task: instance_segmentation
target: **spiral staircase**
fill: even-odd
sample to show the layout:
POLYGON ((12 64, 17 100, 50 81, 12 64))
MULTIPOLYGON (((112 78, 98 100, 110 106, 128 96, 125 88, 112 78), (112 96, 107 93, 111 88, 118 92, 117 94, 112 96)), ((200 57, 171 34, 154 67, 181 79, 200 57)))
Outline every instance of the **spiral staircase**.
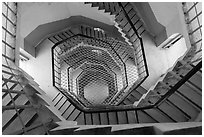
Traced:
POLYGON ((143 42, 143 38, 147 34, 151 34, 145 25, 145 22, 138 13, 133 3, 125 2, 91 2, 83 3, 91 6, 110 14, 115 17, 115 25, 123 38, 116 38, 112 36, 111 32, 85 24, 71 25, 69 28, 48 36, 47 39, 54 44, 51 49, 52 57, 52 71, 53 85, 58 91, 53 98, 49 98, 30 75, 16 65, 17 60, 15 54, 20 54, 15 45, 16 39, 17 3, 4 2, 2 16, 3 16, 2 37, 3 48, 2 61, 2 134, 53 134, 57 135, 66 134, 71 134, 75 135, 82 134, 104 134, 111 135, 147 134, 202 134, 202 60, 202 26, 199 21, 198 17, 202 15, 202 11, 197 12, 196 7, 201 3, 182 3, 183 10, 191 46, 187 52, 177 60, 177 61, 151 88, 147 90, 140 85, 149 77, 148 67, 145 56, 145 52, 143 42), (92 92, 90 96, 90 90, 99 85, 98 93, 92 92), (107 94, 99 92, 105 84, 107 94), (195 26, 195 20, 199 23, 195 26), (194 9, 196 13, 191 13, 194 9))

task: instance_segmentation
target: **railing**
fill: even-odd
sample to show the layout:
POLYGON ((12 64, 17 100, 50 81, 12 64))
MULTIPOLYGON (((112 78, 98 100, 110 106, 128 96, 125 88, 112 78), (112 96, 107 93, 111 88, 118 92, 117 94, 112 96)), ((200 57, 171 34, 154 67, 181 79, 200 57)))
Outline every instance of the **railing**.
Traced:
POLYGON ((15 62, 15 48, 16 34, 16 30, 17 12, 17 7, 16 9, 17 3, 9 2, 2 2, 2 54, 3 52, 2 57, 3 57, 13 62, 15 62))
POLYGON ((48 131, 49 130, 48 125, 53 122, 52 118, 46 121, 48 117, 45 119, 42 115, 41 109, 44 109, 45 104, 36 100, 41 99, 41 95, 45 93, 38 87, 39 85, 34 81, 32 77, 25 72, 15 64, 19 60, 16 60, 16 56, 19 55, 19 49, 16 45, 17 9, 17 2, 2 2, 2 83, 2 93, 4 98, 2 100, 2 117, 4 125, 2 125, 2 134, 26 134, 36 128, 43 128, 41 129, 45 134, 49 134, 48 131), (24 115, 21 114, 27 110, 35 114, 33 118, 38 118, 38 122, 36 124, 30 123, 27 122, 33 122, 34 119, 25 121, 24 115), (5 104, 4 100, 5 101, 10 101, 9 103, 5 104), (8 117, 13 114, 15 114, 11 117, 8 117), (5 122, 5 119, 10 120, 5 122), (17 125, 11 125, 15 123, 17 125), (17 126, 16 128, 11 126, 17 126), (13 129, 11 132, 11 127, 13 129), (10 131, 10 133, 6 132, 10 131))
POLYGON ((184 2, 183 5, 183 9, 185 17, 186 25, 187 23, 187 28, 189 31, 189 37, 190 41, 192 48, 191 46, 191 51, 192 51, 189 56, 193 56, 193 58, 191 60, 192 64, 195 65, 201 60, 202 60, 202 3, 200 2, 184 2))
POLYGON ((137 87, 141 85, 146 79, 149 75, 145 53, 142 39, 140 35, 138 34, 137 30, 129 17, 129 16, 126 11, 121 2, 118 2, 118 4, 125 16, 128 21, 128 22, 133 30, 135 31, 133 32, 137 35, 138 39, 139 42, 137 44, 139 45, 133 45, 133 47, 135 51, 134 53, 135 53, 136 60, 140 61, 138 63, 137 61, 138 70, 140 79, 133 85, 129 91, 124 93, 125 92, 121 92, 118 96, 122 96, 123 93, 123 96, 121 100, 120 101, 116 98, 112 101, 119 102, 116 104, 121 104, 124 99, 130 94, 132 93, 130 92, 134 90, 132 89, 137 89, 137 87))
MULTIPOLYGON (((95 108, 95 109, 83 107, 78 106, 79 109, 85 112, 98 112, 102 111, 106 112, 107 111, 132 110, 150 109, 155 107, 158 105, 172 94, 173 94, 173 89, 175 92, 175 88, 177 88, 183 84, 190 77, 196 72, 201 68, 201 63, 199 63, 195 68, 191 70, 190 74, 187 75, 182 78, 182 81, 180 81, 176 84, 174 88, 172 87, 170 88, 172 88, 166 96, 163 96, 156 104, 143 107, 135 107, 134 105, 116 106, 108 106, 104 108, 105 107, 95 108)), ((140 60, 140 58, 142 58, 140 62, 138 64, 140 70, 139 73, 142 77, 142 78, 139 82, 138 80, 139 86, 148 76, 147 63, 145 57, 145 55, 140 53, 144 53, 144 49, 142 39, 140 35, 138 34, 136 29, 131 21, 131 20, 125 10, 122 4, 120 3, 117 4, 121 7, 121 9, 128 21, 128 22, 131 26, 138 38, 139 43, 138 45, 134 45, 134 47, 136 55, 136 59, 140 60)), ((125 95, 127 96, 132 92, 130 92, 125 95)), ((199 26, 198 30, 200 28, 199 26)), ((120 104, 122 101, 121 99, 121 101, 120 104)), ((65 41, 67 40, 63 40, 65 41)), ((59 43, 62 43, 63 41, 62 42, 59 43)))
POLYGON ((141 99, 138 103, 139 105, 144 104, 141 106, 146 106, 150 104, 157 105, 161 103, 174 93, 179 88, 178 86, 182 85, 189 78, 198 71, 198 68, 202 69, 202 33, 201 28, 202 30, 202 26, 200 23, 202 13, 201 8, 201 2, 200 5, 200 12, 197 11, 196 7, 199 3, 197 2, 195 3, 183 3, 183 8, 186 21, 186 25, 188 32, 189 30, 188 34, 190 39, 191 46, 189 50, 184 57, 181 57, 184 63, 176 66, 170 70, 172 76, 168 76, 162 77, 165 79, 160 80, 155 84, 156 86, 161 82, 163 82, 164 86, 162 87, 167 87, 168 91, 162 95, 158 94, 155 92, 150 92, 153 90, 150 90, 145 94, 144 99, 144 103, 140 103, 141 99), (180 69, 184 69, 189 70, 193 67, 193 69, 187 74, 183 74, 179 72, 180 69), (167 84, 162 81, 166 81, 169 79, 174 80, 174 82, 170 82, 167 84), (155 101, 150 101, 150 97, 151 98, 155 101), (157 97, 158 98, 154 100, 153 97, 157 97), (149 103, 146 102, 148 101, 149 103))
MULTIPOLYGON (((54 69, 52 70, 54 70, 53 73, 53 85, 54 85, 59 88, 60 88, 60 80, 59 82, 60 78, 60 73, 59 62, 59 56, 61 52, 62 51, 59 51, 60 50, 58 47, 58 51, 55 49, 56 46, 59 45, 64 42, 70 39, 67 39, 59 43, 56 43, 54 47, 52 49, 52 56, 54 57, 51 57, 56 59, 52 60, 54 69), (56 61, 57 59, 58 61, 56 61), (58 75, 55 75, 56 74, 58 75)), ((71 39, 71 38, 79 36, 84 37, 90 39, 90 38, 94 40, 96 39, 85 35, 80 34, 76 34, 78 35, 75 35, 69 38, 71 39)), ((102 40, 98 40, 103 42, 105 42, 103 43, 110 44, 102 40)), ((120 60, 123 62, 123 65, 125 69, 126 67, 125 66, 124 62, 122 61, 122 59, 120 60)), ((123 88, 125 89, 128 85, 127 85, 123 88)), ((126 78, 124 79, 127 79, 127 76, 125 75, 126 78)), ((126 74, 125 72, 126 72, 126 69, 125 70, 124 74, 125 73, 126 74)), ((115 50, 115 54, 117 54, 116 52, 115 50)), ((114 48, 111 49, 114 50, 114 48)), ((120 56, 119 57, 120 59, 120 56)))

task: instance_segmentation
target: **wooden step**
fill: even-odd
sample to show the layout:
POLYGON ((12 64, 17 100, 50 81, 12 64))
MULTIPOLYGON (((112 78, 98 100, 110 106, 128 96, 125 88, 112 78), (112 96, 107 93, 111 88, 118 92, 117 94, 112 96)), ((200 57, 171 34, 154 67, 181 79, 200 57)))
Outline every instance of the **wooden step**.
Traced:
POLYGON ((202 106, 202 96, 190 88, 184 84, 176 91, 179 91, 180 93, 181 94, 193 102, 201 108, 202 106))
POLYGON ((59 100, 54 106, 58 109, 60 109, 67 99, 65 96, 62 96, 59 100))
POLYGON ((188 120, 187 116, 186 118, 185 116, 181 111, 165 101, 166 102, 164 102, 159 106, 157 107, 164 112, 173 119, 178 122, 184 122, 188 120))
POLYGON ((113 124, 118 124, 118 120, 116 112, 108 112, 109 124, 113 125, 111 124, 115 125, 113 124))
POLYGON ((69 107, 62 116, 66 119, 68 119, 71 114, 72 114, 75 109, 76 108, 72 105, 69 106, 69 107))
POLYGON ((59 37, 63 39, 63 40, 69 38, 67 37, 63 34, 63 32, 57 35, 59 36, 59 37))
MULTIPOLYGON (((14 118, 15 119, 17 115, 15 110, 7 110, 3 112, 2 117, 2 126, 4 129, 4 126, 8 125, 11 120, 12 122, 14 118)), ((20 104, 21 105, 25 105, 28 101, 26 97, 22 95, 18 97, 15 101, 16 105, 20 104)))
POLYGON ((85 113, 85 118, 86 122, 85 120, 86 125, 92 125, 93 121, 92 123, 92 117, 91 113, 85 113))
POLYGON ((63 115, 66 111, 66 109, 68 109, 71 104, 68 100, 66 100, 59 109, 59 110, 63 115))
POLYGON ((161 112, 156 109, 146 109, 148 110, 143 110, 150 115, 156 120, 160 123, 175 122, 169 118, 165 115, 161 113, 161 112))
POLYGON ((52 101, 54 105, 58 105, 56 104, 60 102, 60 99, 64 98, 63 97, 62 93, 58 93, 56 97, 55 95, 55 99, 54 97, 52 101))
POLYGON ((98 113, 92 113, 93 125, 100 125, 101 123, 100 114, 98 113))
POLYGON ((105 113, 100 113, 101 126, 102 125, 109 125, 109 122, 108 113, 107 113, 103 112, 105 113))
POLYGON ((126 105, 131 104, 133 104, 132 101, 131 102, 128 98, 124 98, 126 99, 122 102, 126 105))
POLYGON ((53 37, 49 37, 48 39, 53 43, 55 44, 59 41, 53 37))
POLYGON ((81 111, 78 117, 77 117, 75 121, 77 121, 77 125, 85 125, 84 113, 82 112, 81 111))
POLYGON ((125 19, 125 16, 122 11, 120 12, 118 12, 120 13, 116 15, 115 20, 119 25, 120 22, 120 20, 121 22, 124 17, 125 19))
POLYGON ((139 110, 137 111, 139 123, 157 123, 157 121, 153 119, 153 118, 143 111, 141 110, 139 110))
MULTIPOLYGON (((2 106, 6 106, 12 103, 12 100, 9 94, 7 94, 2 100, 2 106)), ((11 95, 14 101, 15 101, 15 99, 19 96, 16 94, 12 94, 11 92, 11 95)))
POLYGON ((60 37, 59 34, 55 35, 54 38, 58 40, 58 42, 62 41, 64 39, 60 37))
POLYGON ((196 108, 193 107, 190 103, 185 100, 183 99, 185 98, 183 98, 177 94, 172 94, 168 99, 174 104, 177 106, 186 113, 192 118, 195 118, 199 112, 196 108))
POLYGON ((128 121, 129 124, 136 123, 138 123, 136 113, 133 109, 133 111, 127 111, 127 115, 128 121))
POLYGON ((147 93, 147 90, 141 86, 140 86, 136 89, 140 94, 144 95, 143 94, 147 93))
POLYGON ((118 122, 120 124, 128 124, 128 116, 125 111, 119 111, 117 112, 118 122))
POLYGON ((136 100, 137 102, 140 98, 133 96, 136 94, 133 95, 132 93, 127 97, 130 101, 131 99, 132 105, 136 100))
POLYGON ((81 111, 77 109, 76 108, 68 118, 68 119, 66 120, 73 121, 77 118, 81 111))
POLYGON ((135 100, 139 100, 142 96, 144 94, 142 94, 136 90, 135 90, 131 92, 131 96, 132 95, 137 99, 135 100))
POLYGON ((196 86, 198 89, 202 90, 202 77, 198 76, 199 75, 194 74, 188 81, 192 83, 192 85, 196 86))
MULTIPOLYGON (((21 130, 22 128, 23 127, 21 122, 19 118, 17 116, 17 118, 13 120, 9 126, 4 130, 3 134, 8 134, 14 132, 18 130, 21 130)), ((32 118, 36 115, 38 114, 33 110, 35 109, 24 109, 26 110, 22 110, 24 111, 20 113, 20 116, 24 125, 26 126, 32 118)))

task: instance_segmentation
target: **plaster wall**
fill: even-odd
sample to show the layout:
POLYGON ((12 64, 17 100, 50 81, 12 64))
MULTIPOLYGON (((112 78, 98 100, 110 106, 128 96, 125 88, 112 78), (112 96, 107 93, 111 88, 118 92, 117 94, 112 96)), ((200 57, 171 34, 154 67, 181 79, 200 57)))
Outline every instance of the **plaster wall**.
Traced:
POLYGON ((185 21, 184 13, 183 12, 182 7, 182 3, 180 2, 149 2, 149 4, 158 22, 164 26, 166 30, 167 36, 168 37, 175 33, 179 33, 183 35, 185 39, 186 45, 189 49, 190 45, 191 47, 190 43, 186 26, 185 21))
POLYGON ((171 68, 177 60, 177 59, 183 55, 184 55, 187 50, 186 44, 184 38, 182 38, 174 44, 169 48, 165 49, 156 47, 155 44, 151 38, 148 34, 144 34, 143 37, 143 41, 145 53, 149 74, 149 76, 142 85, 144 88, 148 90, 149 88, 155 84, 162 74, 165 74, 169 68, 171 68))
POLYGON ((30 60, 24 62, 20 62, 20 67, 33 77, 35 81, 39 84, 41 89, 47 93, 47 95, 51 98, 52 98, 57 94, 58 90, 52 86, 52 67, 51 52, 51 48, 53 44, 48 40, 45 40, 36 48, 38 56, 36 58, 32 57, 31 56, 30 60))
MULTIPOLYGON (((143 39, 144 45, 146 58, 148 64, 149 76, 142 85, 144 88, 148 90, 149 88, 155 84, 162 74, 166 73, 167 70, 171 67, 172 67, 176 60, 185 53, 187 49, 186 47, 184 38, 183 38, 177 42, 168 49, 163 49, 156 47, 154 42, 152 40, 149 35, 145 34, 144 35, 143 39)), ((36 82, 39 83, 40 87, 43 90, 48 94, 48 96, 52 98, 56 95, 57 91, 52 85, 52 70, 51 51, 51 47, 53 44, 48 40, 44 40, 36 49, 37 53, 37 57, 35 58, 31 57, 30 60, 25 62, 21 63, 22 68, 35 79, 36 82)))
POLYGON ((109 14, 97 9, 97 7, 93 8, 92 9, 90 5, 85 4, 82 2, 18 2, 18 6, 17 31, 17 45, 19 45, 22 49, 26 48, 26 52, 27 51, 33 56, 35 56, 35 45, 33 45, 27 41, 24 41, 24 38, 27 36, 40 25, 53 22, 56 21, 69 18, 69 17, 74 16, 80 15, 88 18, 93 19, 106 24, 110 25, 114 25, 114 17, 109 15, 109 14))

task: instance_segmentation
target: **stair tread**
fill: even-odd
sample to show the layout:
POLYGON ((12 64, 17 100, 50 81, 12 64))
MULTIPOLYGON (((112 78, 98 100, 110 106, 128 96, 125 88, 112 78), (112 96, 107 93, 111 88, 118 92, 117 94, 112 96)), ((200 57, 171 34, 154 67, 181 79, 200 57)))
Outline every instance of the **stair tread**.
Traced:
POLYGON ((137 123, 137 121, 135 111, 127 111, 128 121, 128 123, 132 124, 133 123, 137 123))
POLYGON ((184 84, 185 85, 183 85, 177 90, 180 92, 188 98, 199 106, 202 107, 202 96, 200 95, 196 92, 184 84))
POLYGON ((187 119, 182 112, 170 105, 165 102, 164 102, 159 106, 157 107, 167 114, 176 121, 181 122, 187 121, 187 119))
POLYGON ((80 112, 78 109, 75 109, 73 113, 71 114, 67 120, 73 120, 74 121, 76 117, 80 114, 81 110, 80 112))
POLYGON ((60 108, 67 99, 64 95, 59 101, 56 105, 55 103, 55 106, 58 110, 60 108))
MULTIPOLYGON (((7 110, 3 112, 2 117, 3 121, 2 119, 2 125, 8 124, 6 123, 9 122, 14 115, 16 115, 16 111, 14 110, 15 111, 9 110, 7 110)), ((15 101, 16 105, 23 105, 27 103, 25 102, 28 102, 27 98, 25 97, 27 96, 22 95, 18 97, 15 101)))
POLYGON ((195 109, 192 105, 187 102, 182 98, 176 94, 172 94, 168 99, 174 104, 184 111, 185 112, 190 116, 192 117, 190 118, 193 118, 197 116, 198 112, 199 111, 195 109))
POLYGON ((154 120, 155 119, 161 123, 171 122, 175 122, 173 121, 166 116, 162 114, 158 111, 155 109, 149 109, 147 110, 143 110, 152 116, 153 118, 154 116, 154 120))
POLYGON ((92 125, 91 114, 92 113, 85 113, 86 125, 92 125))
POLYGON ((54 99, 53 101, 52 101, 55 106, 59 101, 59 99, 63 97, 63 96, 60 92, 54 99))
POLYGON ((85 125, 84 114, 82 111, 78 117, 77 116, 76 122, 77 120, 77 125, 85 125))
POLYGON ((104 125, 108 125, 109 124, 108 120, 108 116, 107 113, 100 113, 101 124, 104 125))
POLYGON ((136 90, 142 94, 148 93, 147 92, 147 90, 141 86, 139 86, 136 90))
POLYGON ((119 111, 118 113, 117 111, 118 119, 118 123, 121 124, 127 124, 128 122, 127 116, 125 111, 119 111))
POLYGON ((146 114, 140 110, 138 111, 137 111, 139 123, 156 123, 156 121, 146 114))
POLYGON ((75 107, 72 105, 71 105, 62 116, 66 119, 67 119, 72 112, 73 110, 74 112, 75 107))
POLYGON ((198 76, 195 74, 187 81, 190 81, 194 84, 201 89, 202 89, 202 77, 198 76))
POLYGON ((116 112, 108 112, 109 122, 111 124, 117 124, 118 122, 116 116, 116 112))
POLYGON ((8 111, 4 111, 2 115, 2 127, 3 127, 10 121, 8 120, 12 120, 11 119, 16 113, 16 111, 14 110, 6 110, 8 111))
POLYGON ((93 123, 93 125, 100 125, 100 122, 99 113, 92 113, 93 123))
MULTIPOLYGON (((21 120, 20 122, 19 118, 15 118, 17 119, 13 120, 11 124, 4 130, 4 134, 8 134, 18 130, 21 130, 23 126, 22 125, 21 120)), ((29 119, 30 121, 35 114, 36 116, 36 112, 34 110, 28 109, 24 109, 26 110, 22 110, 24 111, 20 113, 20 116, 24 125, 26 125, 29 121, 29 119)))
MULTIPOLYGON (((2 100, 2 106, 5 106, 12 102, 12 100, 9 94, 7 94, 2 100)), ((13 94, 11 92, 12 99, 13 97, 14 101, 17 96, 17 94, 13 94)))

